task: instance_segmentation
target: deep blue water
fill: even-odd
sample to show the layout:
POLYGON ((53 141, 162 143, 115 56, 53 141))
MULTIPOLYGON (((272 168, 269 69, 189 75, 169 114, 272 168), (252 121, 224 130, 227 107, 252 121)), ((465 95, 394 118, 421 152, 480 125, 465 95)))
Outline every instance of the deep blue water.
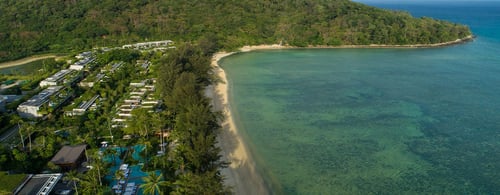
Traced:
POLYGON ((230 56, 222 61, 231 87, 231 105, 236 116, 238 127, 243 134, 257 162, 260 171, 275 193, 298 194, 500 194, 500 32, 500 2, 463 2, 451 4, 427 2, 395 4, 385 3, 369 3, 378 7, 408 11, 415 16, 428 16, 469 25, 477 38, 469 43, 440 48, 420 49, 315 49, 259 51, 230 56))

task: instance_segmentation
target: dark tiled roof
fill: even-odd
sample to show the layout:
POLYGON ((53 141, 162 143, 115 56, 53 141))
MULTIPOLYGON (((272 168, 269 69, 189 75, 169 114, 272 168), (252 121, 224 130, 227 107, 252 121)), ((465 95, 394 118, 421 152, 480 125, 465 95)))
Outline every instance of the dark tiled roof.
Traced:
POLYGON ((18 189, 13 193, 16 195, 41 195, 50 194, 50 193, 59 180, 62 178, 62 174, 58 173, 56 174, 42 174, 30 175, 24 183, 20 185, 18 189))
POLYGON ((86 144, 82 144, 84 145, 68 146, 63 146, 59 152, 52 158, 51 162, 52 162, 57 165, 64 164, 70 164, 75 163, 85 150, 87 146, 86 144))

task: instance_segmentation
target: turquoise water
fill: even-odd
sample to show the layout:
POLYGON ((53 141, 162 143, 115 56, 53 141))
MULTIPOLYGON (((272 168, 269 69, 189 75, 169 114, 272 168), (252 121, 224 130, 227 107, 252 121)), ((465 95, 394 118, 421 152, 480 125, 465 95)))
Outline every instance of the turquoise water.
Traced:
POLYGON ((259 51, 235 55, 222 60, 222 65, 227 73, 230 85, 231 106, 236 115, 238 127, 242 132, 257 162, 262 175, 275 193, 282 194, 495 194, 500 192, 500 39, 500 3, 479 3, 475 2, 452 5, 430 4, 376 5, 387 8, 408 10, 415 16, 426 15, 468 24, 478 37, 475 41, 450 47, 426 49, 310 49, 259 51))
MULTIPOLYGON (((131 148, 132 152, 128 154, 131 155, 133 159, 140 163, 137 165, 133 165, 129 166, 130 171, 129 176, 126 180, 127 183, 136 183, 137 187, 136 195, 140 195, 144 194, 142 188, 138 187, 142 184, 144 184, 143 178, 149 174, 143 171, 142 171, 144 160, 140 153, 144 150, 145 146, 143 145, 135 145, 131 148)), ((115 179, 115 174, 119 169, 122 163, 123 163, 123 159, 119 159, 121 152, 127 152, 127 148, 123 147, 115 147, 110 149, 117 151, 117 156, 110 155, 103 158, 106 163, 113 163, 113 159, 115 161, 112 165, 109 171, 108 175, 105 176, 105 178, 109 183, 110 188, 115 185, 119 182, 115 179)), ((155 171, 157 175, 162 174, 160 170, 155 171)), ((100 150, 104 152, 104 149, 100 150)))

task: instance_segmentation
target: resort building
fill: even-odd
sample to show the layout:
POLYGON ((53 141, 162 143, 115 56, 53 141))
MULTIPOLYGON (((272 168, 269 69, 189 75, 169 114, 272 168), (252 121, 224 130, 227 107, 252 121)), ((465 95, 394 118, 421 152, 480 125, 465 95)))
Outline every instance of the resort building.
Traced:
POLYGON ((162 47, 168 47, 173 44, 173 41, 169 40, 163 40, 165 41, 161 41, 145 42, 133 44, 125 45, 122 46, 123 49, 146 49, 162 47))
POLYGON ((63 146, 57 153, 50 161, 51 162, 60 167, 62 170, 67 171, 78 168, 83 162, 87 160, 87 158, 85 152, 87 147, 86 143, 81 145, 71 146, 63 146))
POLYGON ((42 87, 50 86, 54 86, 66 84, 71 84, 75 82, 81 78, 82 76, 80 72, 75 71, 71 69, 64 69, 60 71, 40 82, 39 86, 42 87))
POLYGON ((86 58, 90 58, 92 56, 92 52, 90 51, 85 51, 87 52, 83 52, 75 56, 75 58, 80 59, 86 58))
POLYGON ((106 75, 102 73, 97 73, 97 74, 89 76, 79 83, 79 86, 84 87, 92 87, 97 83, 102 82, 106 75))
POLYGON ((17 111, 20 117, 25 118, 35 118, 42 117, 47 114, 56 109, 63 103, 72 95, 72 91, 67 89, 62 86, 50 86, 28 100, 24 102, 18 106, 17 111))
POLYGON ((113 73, 121 67, 124 63, 125 62, 114 62, 116 63, 109 64, 105 67, 101 69, 101 73, 109 72, 113 73))
POLYGON ((112 128, 119 127, 127 127, 126 122, 133 116, 132 113, 133 110, 139 108, 153 109, 157 105, 161 102, 158 99, 154 98, 154 93, 155 89, 154 84, 156 80, 154 79, 148 79, 140 81, 132 82, 130 84, 131 91, 125 97, 123 101, 116 106, 116 116, 112 120, 113 123, 112 128))
POLYGON ((140 73, 143 74, 147 74, 149 71, 150 65, 151 67, 151 62, 147 60, 137 60, 136 66, 140 67, 140 73))
POLYGON ((95 58, 89 57, 85 58, 84 58, 79 61, 78 61, 70 66, 69 69, 76 70, 81 70, 87 67, 93 62, 95 61, 95 58))
POLYGON ((63 87, 61 86, 51 86, 34 96, 30 99, 23 103, 18 106, 17 111, 19 115, 20 116, 24 118, 30 118, 41 117, 44 115, 40 113, 39 112, 40 108, 49 101, 50 97, 58 93, 63 87))
POLYGON ((17 195, 49 195, 55 188, 55 187, 61 179, 63 174, 59 173, 55 173, 57 174, 38 174, 34 175, 32 174, 28 175, 24 181, 18 186, 12 194, 17 195))
POLYGON ((89 100, 83 101, 79 104, 77 108, 74 108, 70 111, 65 112, 65 115, 70 116, 79 116, 84 114, 90 109, 94 109, 96 108, 96 104, 99 97, 99 95, 96 95, 89 100))

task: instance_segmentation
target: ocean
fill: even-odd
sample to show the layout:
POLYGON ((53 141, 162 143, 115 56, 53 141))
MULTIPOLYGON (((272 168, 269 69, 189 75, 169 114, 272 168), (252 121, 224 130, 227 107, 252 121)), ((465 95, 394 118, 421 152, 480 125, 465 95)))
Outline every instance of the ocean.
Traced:
POLYGON ((275 194, 500 194, 500 32, 500 2, 488 2, 473 1, 454 3, 417 2, 400 4, 388 3, 369 3, 377 7, 407 11, 416 17, 427 16, 469 25, 477 38, 472 42, 440 48, 414 49, 301 49, 256 51, 234 55, 223 59, 220 63, 227 74, 230 88, 230 102, 237 126, 258 166, 258 170, 275 194))

